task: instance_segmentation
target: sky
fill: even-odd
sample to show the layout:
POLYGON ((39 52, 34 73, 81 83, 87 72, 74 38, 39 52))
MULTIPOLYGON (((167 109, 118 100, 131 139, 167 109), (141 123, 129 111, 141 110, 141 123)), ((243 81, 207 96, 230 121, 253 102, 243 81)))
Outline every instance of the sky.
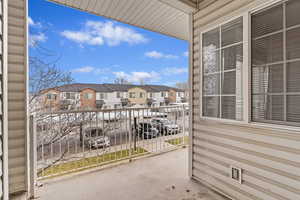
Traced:
POLYGON ((142 81, 147 84, 160 84, 173 86, 178 82, 186 82, 188 78, 188 42, 132 26, 70 8, 47 2, 46 0, 29 0, 29 20, 30 34, 29 38, 30 56, 35 56, 40 58, 45 62, 50 63, 54 63, 61 69, 68 72, 71 72, 75 82, 80 83, 112 83, 117 78, 123 78, 133 83, 139 83, 142 81))

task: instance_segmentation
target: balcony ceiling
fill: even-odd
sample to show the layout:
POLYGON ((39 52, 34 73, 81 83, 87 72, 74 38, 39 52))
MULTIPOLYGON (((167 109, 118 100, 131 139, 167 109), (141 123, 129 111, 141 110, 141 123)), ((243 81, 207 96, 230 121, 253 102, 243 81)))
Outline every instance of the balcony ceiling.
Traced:
MULTIPOLYGON (((149 30, 160 33, 180 39, 185 40, 189 40, 189 13, 195 11, 197 6, 197 0, 48 0, 50 1, 87 12, 97 15, 102 16, 149 30)), ((212 0, 198 0, 198 2, 208 1, 212 0)))

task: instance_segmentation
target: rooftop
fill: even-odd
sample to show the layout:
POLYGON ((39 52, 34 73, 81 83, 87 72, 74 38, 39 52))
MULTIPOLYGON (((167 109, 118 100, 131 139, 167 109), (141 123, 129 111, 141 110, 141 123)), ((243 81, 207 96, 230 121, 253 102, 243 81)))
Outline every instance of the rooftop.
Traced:
POLYGON ((65 92, 79 92, 84 89, 88 89, 87 88, 95 90, 97 92, 127 92, 129 89, 137 87, 143 88, 145 90, 151 92, 157 92, 173 90, 180 92, 180 91, 183 92, 183 90, 177 88, 161 85, 145 85, 125 84, 102 84, 84 83, 75 83, 71 84, 67 84, 60 86, 56 88, 50 88, 45 90, 53 89, 60 90, 58 91, 65 92))
POLYGON ((85 199, 126 200, 225 200, 225 198, 219 196, 198 183, 191 180, 188 176, 188 159, 188 152, 187 148, 177 150, 156 156, 136 160, 132 162, 100 170, 95 170, 79 175, 72 175, 69 177, 51 179, 45 182, 43 186, 38 189, 38 196, 44 200, 59 200, 64 199, 81 200, 85 199))

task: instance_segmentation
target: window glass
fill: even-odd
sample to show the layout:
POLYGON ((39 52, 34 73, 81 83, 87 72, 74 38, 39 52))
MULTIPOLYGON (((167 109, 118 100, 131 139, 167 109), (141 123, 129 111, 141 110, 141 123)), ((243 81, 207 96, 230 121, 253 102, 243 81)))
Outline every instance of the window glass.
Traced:
POLYGON ((222 47, 236 43, 241 42, 243 39, 243 29, 242 18, 238 18, 238 19, 221 26, 222 40, 222 47))
POLYGON ((294 122, 300 122, 300 95, 288 95, 287 98, 287 121, 294 122))
POLYGON ((203 100, 202 98, 203 106, 203 116, 237 120, 242 120, 242 108, 243 104, 242 99, 242 77, 243 55, 243 22, 242 18, 238 18, 213 30, 203 34, 203 44, 202 48, 203 54, 202 64, 203 70, 203 85, 202 92, 203 100))
POLYGON ((287 69, 286 71, 287 75, 287 92, 300 92, 300 62, 292 62, 288 64, 287 65, 287 69))
POLYGON ((257 121, 295 125, 299 126, 300 118, 300 33, 300 19, 298 14, 300 7, 300 1, 296 0, 290 0, 271 8, 266 9, 252 16, 252 104, 252 120, 257 121), (284 12, 286 16, 283 16, 284 12))
POLYGON ((205 116, 217 118, 220 116, 219 109, 220 105, 219 98, 220 100, 219 96, 211 97, 207 96, 206 98, 204 95, 203 100, 203 116, 205 116))
POLYGON ((288 1, 286 4, 286 21, 287 27, 291 27, 297 25, 299 25, 300 23, 299 10, 300 12, 300 1, 298 0, 294 0, 292 1, 288 1))
POLYGON ((252 43, 252 59, 253 57, 252 64, 255 65, 261 65, 270 64, 276 62, 283 61, 283 35, 282 33, 278 33, 273 35, 258 39, 253 38, 252 43))
MULTIPOLYGON (((286 42, 287 46, 286 47, 286 55, 288 60, 295 59, 299 59, 300 57, 300 27, 298 28, 292 29, 287 31, 286 34, 287 39, 286 42)), ((300 18, 300 16, 297 17, 300 18)), ((300 10, 299 11, 300 13, 300 10)))
POLYGON ((282 63, 277 65, 271 65, 267 67, 253 67, 252 70, 252 89, 253 93, 257 94, 268 93, 279 93, 283 92, 283 83, 284 85, 283 76, 283 67, 282 63))
POLYGON ((283 5, 278 5, 269 9, 258 13, 252 16, 252 37, 257 38, 257 37, 261 37, 278 31, 281 31, 283 27, 283 5))

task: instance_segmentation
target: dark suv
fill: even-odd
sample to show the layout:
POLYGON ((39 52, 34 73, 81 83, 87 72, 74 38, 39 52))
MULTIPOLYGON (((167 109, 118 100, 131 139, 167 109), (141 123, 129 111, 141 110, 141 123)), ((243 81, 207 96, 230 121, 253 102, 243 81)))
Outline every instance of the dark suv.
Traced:
POLYGON ((149 139, 157 137, 159 135, 159 131, 154 127, 153 127, 151 123, 145 122, 140 122, 139 124, 138 122, 137 128, 137 132, 138 136, 145 139, 149 139))

